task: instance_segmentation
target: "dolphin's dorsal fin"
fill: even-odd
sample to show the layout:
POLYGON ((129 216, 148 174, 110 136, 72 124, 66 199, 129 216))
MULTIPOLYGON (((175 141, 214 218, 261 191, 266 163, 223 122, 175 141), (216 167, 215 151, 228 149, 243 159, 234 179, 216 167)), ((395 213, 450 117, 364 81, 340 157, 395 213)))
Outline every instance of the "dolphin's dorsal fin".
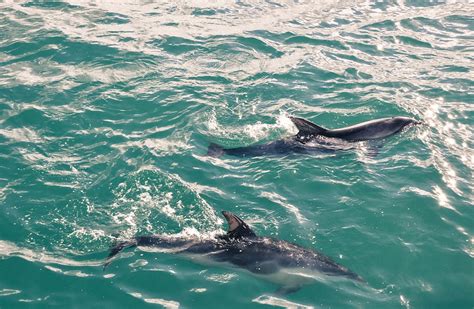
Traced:
POLYGON ((298 138, 303 140, 311 136, 320 135, 324 135, 324 133, 328 131, 328 130, 309 121, 302 118, 294 117, 290 117, 290 118, 293 123, 298 129, 299 131, 297 135, 298 138))
POLYGON ((256 235, 246 223, 241 219, 232 213, 227 211, 223 211, 222 213, 226 220, 227 220, 228 226, 227 238, 232 239, 236 239, 244 237, 252 237, 256 236, 256 235))

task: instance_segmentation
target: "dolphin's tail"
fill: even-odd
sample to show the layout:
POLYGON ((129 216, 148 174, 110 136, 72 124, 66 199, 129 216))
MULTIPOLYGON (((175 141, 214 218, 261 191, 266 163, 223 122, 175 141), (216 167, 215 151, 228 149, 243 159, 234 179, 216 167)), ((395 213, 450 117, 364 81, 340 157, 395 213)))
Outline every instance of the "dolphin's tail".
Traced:
POLYGON ((131 240, 129 241, 125 241, 119 242, 113 245, 110 250, 109 254, 104 264, 103 268, 105 269, 112 261, 114 256, 116 255, 124 249, 130 247, 138 246, 137 245, 137 240, 131 240))
POLYGON ((218 157, 222 156, 225 152, 225 149, 221 146, 217 144, 213 143, 211 143, 208 148, 208 150, 207 155, 213 157, 218 157))

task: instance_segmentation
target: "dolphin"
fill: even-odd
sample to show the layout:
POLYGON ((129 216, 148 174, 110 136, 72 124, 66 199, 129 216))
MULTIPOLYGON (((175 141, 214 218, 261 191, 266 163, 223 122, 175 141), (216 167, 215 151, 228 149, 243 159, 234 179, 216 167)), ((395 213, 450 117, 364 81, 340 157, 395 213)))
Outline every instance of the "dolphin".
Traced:
POLYGON ((140 236, 128 241, 119 242, 112 247, 104 265, 104 269, 120 251, 128 247, 154 247, 169 253, 176 253, 207 264, 223 264, 244 269, 258 276, 280 285, 276 293, 282 295, 297 291, 304 285, 326 276, 336 276, 361 282, 365 282, 359 275, 338 264, 330 258, 315 250, 307 249, 295 244, 273 238, 257 236, 255 232, 241 219, 232 213, 227 211, 222 212, 228 224, 228 230, 226 234, 217 236, 209 239, 185 238, 181 236, 165 235, 140 236))
POLYGON ((212 142, 208 149, 208 155, 214 157, 219 157, 225 154, 234 156, 243 157, 261 156, 270 154, 277 155, 282 155, 290 153, 332 153, 342 150, 348 150, 354 148, 354 142, 366 141, 386 138, 401 131, 406 127, 412 125, 420 124, 422 122, 406 117, 399 116, 386 118, 377 119, 338 129, 327 129, 317 125, 305 119, 296 117, 289 117, 298 130, 297 135, 264 144, 257 144, 244 147, 232 148, 225 148, 212 142))

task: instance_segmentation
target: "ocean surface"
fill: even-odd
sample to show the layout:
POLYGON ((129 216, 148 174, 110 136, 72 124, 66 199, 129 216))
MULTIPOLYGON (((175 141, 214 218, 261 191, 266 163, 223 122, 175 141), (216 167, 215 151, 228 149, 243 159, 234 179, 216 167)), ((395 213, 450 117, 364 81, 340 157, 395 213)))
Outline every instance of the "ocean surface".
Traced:
POLYGON ((470 1, 240 1, 5 1, 0 1, 0 308, 272 308, 474 308, 474 3, 470 1), (323 277, 286 296, 273 294, 278 286, 241 269, 205 265, 176 255, 145 250, 126 250, 104 271, 102 267, 112 242, 140 235, 181 233, 185 237, 210 237, 227 229, 220 211, 229 210, 244 218, 259 235, 275 237, 320 251, 366 279, 366 284, 323 277), (377 143, 378 155, 370 152, 371 145, 362 142, 345 152, 246 158, 206 156, 210 142, 232 147, 262 143, 293 135, 296 131, 288 116, 304 117, 324 127, 335 128, 398 114, 425 122, 377 143))

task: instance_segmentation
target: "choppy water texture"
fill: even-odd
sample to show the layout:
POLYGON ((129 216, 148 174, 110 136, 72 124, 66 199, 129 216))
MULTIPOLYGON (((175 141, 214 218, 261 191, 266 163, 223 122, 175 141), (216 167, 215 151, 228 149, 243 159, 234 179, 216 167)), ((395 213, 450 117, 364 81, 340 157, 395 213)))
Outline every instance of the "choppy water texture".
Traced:
POLYGON ((329 0, 316 3, 300 1, 125 2, 0 2, 0 307, 129 307, 246 308, 274 306, 411 308, 472 308, 474 304, 473 112, 474 92, 474 3, 462 2, 402 1, 368 2, 329 0), (250 222, 257 233, 280 238, 319 250, 365 278, 367 287, 346 281, 319 281, 293 294, 276 298, 272 293, 278 286, 235 269, 204 266, 169 254, 129 250, 104 273, 101 266, 114 238, 154 233, 201 235, 225 229, 220 210, 232 210, 250 222), (386 140, 378 156, 369 156, 364 142, 354 150, 335 155, 285 156, 252 158, 206 157, 209 141, 233 147, 272 140, 296 133, 287 115, 301 116, 332 129, 379 117, 404 114, 427 123, 386 140))

